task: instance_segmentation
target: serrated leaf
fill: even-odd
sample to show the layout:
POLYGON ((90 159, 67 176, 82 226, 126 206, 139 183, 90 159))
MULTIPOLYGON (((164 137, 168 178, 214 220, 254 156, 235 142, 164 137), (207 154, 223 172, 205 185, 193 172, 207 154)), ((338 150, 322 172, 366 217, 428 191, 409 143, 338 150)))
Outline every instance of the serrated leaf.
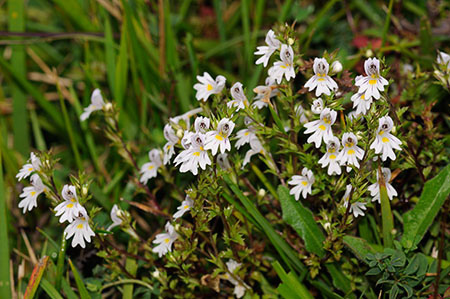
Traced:
POLYGON ((278 192, 282 209, 282 216, 285 221, 294 228, 304 241, 307 250, 316 254, 320 257, 324 256, 325 252, 323 248, 323 244, 325 237, 314 220, 312 212, 308 209, 304 207, 300 201, 296 201, 289 193, 289 189, 283 186, 278 186, 278 192))
POLYGON ((414 250, 421 240, 434 220, 450 193, 450 165, 447 165, 436 177, 426 182, 419 201, 413 209, 403 215, 404 233, 401 242, 404 248, 414 250))

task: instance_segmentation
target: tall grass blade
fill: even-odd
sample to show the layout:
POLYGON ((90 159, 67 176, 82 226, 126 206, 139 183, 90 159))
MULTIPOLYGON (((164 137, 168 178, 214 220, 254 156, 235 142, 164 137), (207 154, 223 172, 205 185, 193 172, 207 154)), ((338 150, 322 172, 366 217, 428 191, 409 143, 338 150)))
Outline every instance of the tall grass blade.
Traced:
MULTIPOLYGON (((8 226, 6 207, 6 198, 4 182, 3 175, 3 166, 2 161, 3 151, 0 147, 0 244, 1 242, 0 251, 0 298, 11 298, 10 273, 10 267, 9 263, 10 259, 9 254, 8 226)), ((0 133, 0 143, 3 144, 2 136, 0 133)))
POLYGON ((81 299, 90 299, 91 297, 87 290, 85 285, 83 281, 81 276, 76 268, 73 264, 70 258, 69 260, 69 264, 71 269, 74 276, 75 282, 77 286, 79 294, 81 299))
POLYGON ((48 256, 45 256, 36 264, 31 275, 24 297, 24 299, 32 299, 34 296, 40 283, 45 270, 48 264, 49 258, 48 256))

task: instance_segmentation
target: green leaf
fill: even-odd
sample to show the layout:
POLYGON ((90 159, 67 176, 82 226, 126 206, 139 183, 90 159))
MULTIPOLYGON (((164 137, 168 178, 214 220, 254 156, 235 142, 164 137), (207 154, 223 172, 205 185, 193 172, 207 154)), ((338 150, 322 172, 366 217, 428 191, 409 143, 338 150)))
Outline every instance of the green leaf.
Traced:
POLYGON ((356 237, 348 235, 345 235, 343 239, 344 244, 354 253, 357 258, 363 261, 364 261, 366 256, 368 257, 376 252, 377 252, 367 241, 361 238, 356 237))
MULTIPOLYGON (((383 245, 386 247, 392 247, 393 245, 392 235, 392 231, 394 227, 393 216, 390 204, 390 200, 387 193, 387 189, 384 180, 380 180, 379 185, 380 194, 382 223, 383 245)), ((381 172, 381 168, 377 171, 381 172)), ((381 174, 380 172, 380 177, 382 177, 381 174)))
POLYGON ((422 239, 428 229, 435 219, 445 201, 450 193, 450 165, 447 165, 436 177, 426 182, 419 201, 413 209, 403 215, 404 233, 401 242, 404 248, 414 250, 422 239))
POLYGON ((71 261, 71 259, 69 259, 69 264, 73 273, 78 290, 79 294, 81 299, 90 299, 91 297, 87 290, 83 281, 78 271, 71 261))
POLYGON ((287 274, 281 265, 276 260, 273 264, 274 268, 282 282, 278 287, 277 290, 283 297, 289 299, 293 299, 297 298, 299 299, 310 298, 312 299, 313 297, 308 290, 300 281, 293 272, 287 274))
POLYGON ((282 209, 283 219, 294 228, 304 241, 307 250, 316 254, 321 258, 326 254, 323 248, 323 243, 325 240, 323 233, 317 225, 310 210, 304 207, 300 201, 296 201, 289 193, 289 188, 282 186, 278 186, 278 192, 282 209))
POLYGON ((49 257, 45 256, 36 264, 34 268, 27 286, 26 291, 24 297, 24 299, 29 299, 33 298, 40 283, 45 270, 48 264, 49 257))
POLYGON ((43 278, 41 281, 40 285, 41 287, 46 293, 50 298, 55 299, 61 299, 63 298, 56 289, 47 279, 43 278))
MULTIPOLYGON (((11 298, 10 271, 10 259, 9 250, 8 229, 7 204, 6 189, 4 185, 3 168, 2 160, 4 151, 0 146, 0 240, 1 244, 0 249, 0 298, 11 298)), ((3 144, 3 137, 0 133, 0 145, 3 144)))
MULTIPOLYGON (((344 274, 339 264, 335 263, 331 263, 325 265, 332 278, 333 285, 338 289, 342 291, 347 294, 350 294, 352 291, 352 289, 350 281, 344 274)), ((356 298, 354 295, 352 296, 347 297, 349 298, 356 298)))

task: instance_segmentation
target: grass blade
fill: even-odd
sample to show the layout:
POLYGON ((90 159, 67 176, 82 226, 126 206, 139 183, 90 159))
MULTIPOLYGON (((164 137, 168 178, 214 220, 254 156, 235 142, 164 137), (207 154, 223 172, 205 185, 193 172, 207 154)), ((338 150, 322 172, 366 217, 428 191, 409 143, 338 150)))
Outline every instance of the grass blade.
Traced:
POLYGON ((56 286, 54 287, 47 279, 43 278, 41 279, 40 285, 41 287, 45 292, 51 299, 63 299, 63 298, 59 293, 56 288, 56 286))
POLYGON ((79 293, 81 299, 90 299, 91 297, 87 290, 81 277, 81 276, 76 268, 73 264, 70 258, 69 260, 69 264, 75 279, 75 280, 79 293))
MULTIPOLYGON (((6 202, 5 185, 4 187, 2 160, 3 151, 0 147, 0 241, 2 245, 0 248, 0 298, 11 298, 10 279, 10 268, 9 261, 8 230, 8 225, 6 207, 6 202)), ((2 139, 2 135, 0 133, 0 143, 3 143, 2 139)))
POLYGON ((381 172, 381 168, 378 169, 380 180, 379 179, 380 193, 381 206, 382 220, 382 225, 383 245, 386 247, 392 247, 393 245, 392 235, 392 231, 394 227, 393 219, 393 215, 391 210, 390 201, 388 196, 385 182, 383 176, 381 172))
POLYGON ((36 264, 34 268, 27 287, 25 292, 24 299, 32 299, 34 296, 39 285, 45 270, 48 264, 49 258, 48 256, 45 256, 36 264))

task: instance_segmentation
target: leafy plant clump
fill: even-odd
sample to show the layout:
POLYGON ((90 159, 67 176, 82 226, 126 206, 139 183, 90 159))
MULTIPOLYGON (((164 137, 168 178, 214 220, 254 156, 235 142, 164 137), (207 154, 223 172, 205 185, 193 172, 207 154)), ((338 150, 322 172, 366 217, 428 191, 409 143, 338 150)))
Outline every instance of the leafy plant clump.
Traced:
MULTIPOLYGON (((450 172, 447 143, 448 116, 431 111, 436 102, 421 100, 432 87, 441 93, 450 92, 450 55, 440 50, 427 70, 413 64, 401 68, 390 53, 366 48, 354 65, 342 64, 342 58, 349 59, 340 50, 318 52, 313 57, 305 52, 306 38, 294 24, 275 25, 265 34, 265 42, 255 48, 255 68, 267 75, 260 85, 248 87, 226 73, 214 76, 200 68, 193 87, 197 106, 184 113, 143 129, 150 138, 132 139, 126 125, 135 121, 127 114, 127 99, 117 90, 93 88, 88 105, 76 112, 91 154, 95 157, 93 169, 81 160, 78 150, 80 141, 70 125, 69 110, 61 97, 62 120, 78 168, 65 169, 67 157, 57 149, 33 151, 15 176, 23 184, 17 205, 26 218, 46 215, 39 223, 39 242, 45 242, 38 260, 26 235, 22 233, 34 269, 29 279, 13 287, 27 298, 35 296, 97 298, 108 296, 130 298, 195 298, 199 297, 276 298, 447 298, 450 290, 447 215, 449 210, 450 172), (98 156, 90 150, 101 143, 107 155, 98 156), (116 165, 112 174, 106 166, 112 156, 116 165)), ((120 52, 126 55, 126 42, 139 42, 128 35, 120 46, 120 52)), ((20 281, 24 279, 24 261, 19 267, 20 281)), ((139 70, 138 61, 131 60, 135 73, 139 70)), ((70 91, 58 85, 59 96, 70 91)))

